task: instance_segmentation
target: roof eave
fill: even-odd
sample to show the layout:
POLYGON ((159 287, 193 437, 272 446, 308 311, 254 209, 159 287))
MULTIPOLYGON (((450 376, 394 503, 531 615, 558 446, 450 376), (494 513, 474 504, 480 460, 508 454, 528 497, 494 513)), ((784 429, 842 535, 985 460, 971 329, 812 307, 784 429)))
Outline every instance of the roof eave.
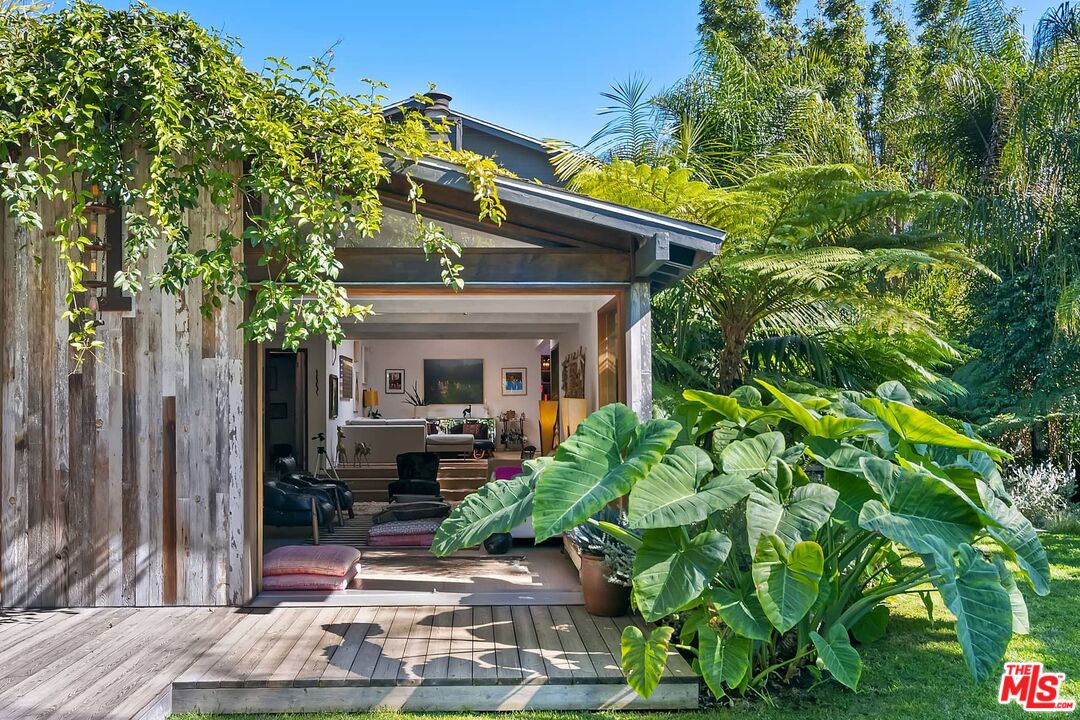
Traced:
MULTIPOLYGON (((724 231, 704 225, 680 220, 595 199, 566 190, 545 185, 499 176, 494 180, 501 198, 509 202, 522 203, 633 234, 644 240, 658 233, 668 233, 679 245, 712 255, 717 255, 726 235, 724 231)), ((410 172, 418 179, 470 192, 473 188, 463 170, 458 166, 442 160, 424 158, 411 165, 410 172)))

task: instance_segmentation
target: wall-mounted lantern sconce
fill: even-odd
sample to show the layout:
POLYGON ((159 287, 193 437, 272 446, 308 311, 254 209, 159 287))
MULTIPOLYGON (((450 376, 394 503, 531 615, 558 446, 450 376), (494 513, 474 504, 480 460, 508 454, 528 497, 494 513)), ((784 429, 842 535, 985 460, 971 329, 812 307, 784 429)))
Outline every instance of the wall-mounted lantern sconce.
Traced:
POLYGON ((88 291, 88 306, 96 315, 104 311, 126 311, 132 308, 131 299, 125 296, 113 283, 112 279, 121 266, 123 257, 123 225, 122 214, 117 206, 109 202, 95 183, 91 188, 92 201, 86 204, 89 243, 83 250, 83 261, 87 268, 82 284, 88 291))

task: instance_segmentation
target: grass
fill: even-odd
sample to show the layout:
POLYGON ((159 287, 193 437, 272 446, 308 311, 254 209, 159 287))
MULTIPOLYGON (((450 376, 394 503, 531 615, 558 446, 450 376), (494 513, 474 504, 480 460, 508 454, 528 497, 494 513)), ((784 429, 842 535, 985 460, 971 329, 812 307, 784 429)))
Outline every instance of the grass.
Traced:
MULTIPOLYGON (((920 601, 912 595, 891 601, 892 619, 887 637, 861 650, 865 666, 858 694, 850 692, 832 682, 808 692, 792 692, 772 697, 769 702, 745 702, 711 712, 677 714, 680 720, 843 720, 859 718, 878 720, 974 720, 1031 717, 1015 704, 1005 707, 996 704, 996 680, 977 686, 967 673, 948 613, 939 608, 936 622, 930 623, 920 601)), ((1042 538, 1051 560, 1053 580, 1051 594, 1043 599, 1026 592, 1032 627, 1031 635, 1015 637, 1008 649, 1007 661, 1041 661, 1050 670, 1068 675, 1063 694, 1080 699, 1080 536, 1046 534, 1042 538)), ((517 713, 514 720, 577 720, 581 718, 628 720, 671 719, 673 714, 615 713, 517 713)), ((393 720, 407 716, 399 713, 378 712, 352 714, 229 716, 234 720, 264 718, 276 720, 393 720)), ((409 714, 407 720, 466 720, 478 714, 409 714)), ((175 720, 208 720, 224 716, 184 715, 175 720)))

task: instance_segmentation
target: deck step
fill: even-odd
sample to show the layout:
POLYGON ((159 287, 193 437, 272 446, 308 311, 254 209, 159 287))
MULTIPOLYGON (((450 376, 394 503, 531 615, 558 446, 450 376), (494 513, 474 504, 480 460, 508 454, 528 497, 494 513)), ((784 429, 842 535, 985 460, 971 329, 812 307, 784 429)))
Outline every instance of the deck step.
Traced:
MULTIPOLYGON (((217 677, 184 676, 173 684, 172 711, 214 713, 357 712, 379 708, 434 712, 537 710, 598 710, 621 709, 674 710, 696 709, 698 700, 698 678, 680 656, 673 653, 659 687, 646 702, 626 686, 618 661, 622 629, 629 625, 645 626, 640 617, 593 618, 580 605, 446 606, 340 608, 332 623, 320 622, 311 607, 297 621, 264 619, 269 637, 259 652, 247 652, 230 666, 230 674, 243 682, 223 682, 217 677), (265 660, 280 642, 293 648, 272 663, 265 660)), ((302 608, 275 608, 270 615, 303 612, 302 608)))

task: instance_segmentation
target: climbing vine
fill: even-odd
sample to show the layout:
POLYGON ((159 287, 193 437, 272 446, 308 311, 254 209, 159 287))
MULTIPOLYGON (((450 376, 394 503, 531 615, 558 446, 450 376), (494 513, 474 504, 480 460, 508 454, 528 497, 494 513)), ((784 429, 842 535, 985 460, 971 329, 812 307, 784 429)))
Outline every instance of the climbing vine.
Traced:
MULTIPOLYGON (((51 13, 0 12, 0 192, 10 214, 21 227, 43 229, 57 246, 71 278, 66 314, 73 327, 70 340, 78 358, 98 347, 93 313, 85 303, 83 251, 88 244, 91 185, 124 209, 124 263, 111 282, 133 295, 147 286, 175 294, 200 279, 204 313, 253 293, 252 309, 242 325, 246 338, 262 343, 280 335, 288 348, 315 334, 341 340, 341 320, 362 318, 371 309, 352 304, 336 280, 341 267, 333 249, 344 234, 374 235, 383 215, 377 186, 425 155, 445 158, 462 166, 474 187, 479 217, 499 224, 506 217, 493 181, 499 169, 492 160, 453 149, 438 137, 446 127, 416 111, 406 111, 399 121, 387 122, 382 111, 384 85, 369 80, 364 95, 349 95, 336 88, 331 54, 294 67, 282 58, 270 58, 260 73, 242 65, 237 41, 199 26, 188 15, 163 13, 140 2, 118 12, 78 0, 67 8, 51 13), (207 202, 222 206, 233 204, 239 191, 252 201, 246 227, 224 230, 194 245, 185 212, 207 202), (246 244, 256 252, 269 277, 250 281, 236 249, 246 244), (52 228, 43 228, 37 203, 60 198, 69 209, 52 228), (139 265, 154 248, 164 247, 164 265, 145 276, 139 265)), ((440 261, 444 283, 461 288, 460 249, 448 235, 420 215, 422 187, 410 178, 418 245, 440 261)))

